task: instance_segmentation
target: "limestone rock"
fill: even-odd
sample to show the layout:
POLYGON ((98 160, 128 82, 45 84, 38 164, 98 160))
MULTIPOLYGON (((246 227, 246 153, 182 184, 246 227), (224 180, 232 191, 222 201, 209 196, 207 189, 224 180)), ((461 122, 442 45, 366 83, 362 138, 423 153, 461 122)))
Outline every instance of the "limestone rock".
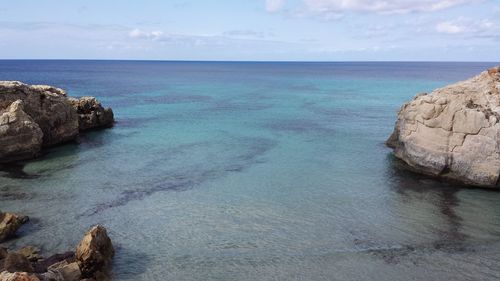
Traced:
POLYGON ((5 259, 8 254, 8 250, 6 248, 0 247, 0 260, 5 259))
POLYGON ((15 251, 20 254, 21 254, 27 258, 30 262, 35 262, 43 258, 39 255, 40 250, 39 249, 32 246, 27 246, 15 251))
POLYGON ((43 134, 40 128, 29 115, 24 112, 23 100, 16 100, 4 109, 0 109, 0 143, 2 144, 0 147, 0 162, 9 162, 26 158, 33 158, 40 152, 42 145, 43 134))
POLYGON ((4 241, 9 238, 15 235, 16 231, 20 228, 22 224, 26 223, 29 219, 28 217, 24 216, 20 216, 16 214, 10 213, 4 213, 0 212, 0 242, 4 241))
POLYGON ((47 279, 59 280, 68 281, 77 281, 81 279, 81 271, 79 266, 77 262, 69 263, 65 262, 67 263, 61 263, 54 267, 49 267, 49 271, 48 272, 44 274, 46 280, 47 279))
POLYGON ((0 83, 0 108, 4 108, 16 100, 23 100, 25 112, 38 124, 43 133, 43 146, 50 146, 74 139, 78 134, 78 118, 74 109, 68 100, 66 92, 61 89, 44 85, 35 85, 31 86, 15 81, 5 81, 0 83))
POLYGON ((484 187, 500 188, 500 67, 495 67, 473 78, 439 89, 434 90, 431 94, 419 94, 411 101, 405 104, 399 112, 394 132, 388 140, 387 145, 394 149, 395 156, 405 162, 413 169, 422 173, 454 180, 465 184, 484 187))
POLYGON ((64 252, 66 253, 56 254, 51 256, 47 258, 37 261, 34 265, 34 269, 36 273, 43 273, 48 271, 48 270, 57 268, 63 265, 66 265, 70 263, 67 261, 71 261, 71 262, 75 260, 74 253, 75 252, 64 252))
POLYGON ((78 99, 69 98, 64 90, 46 85, 29 85, 15 81, 0 81, 0 144, 0 163, 4 163, 33 158, 37 156, 42 147, 47 147, 73 140, 77 137, 80 131, 96 128, 109 127, 113 124, 113 113, 111 109, 105 109, 95 98, 89 97, 78 99))
POLYGON ((111 127, 114 122, 114 116, 113 112, 111 108, 105 108, 93 97, 83 97, 79 99, 70 98, 69 100, 77 112, 79 120, 79 127, 81 131, 97 128, 102 128, 111 127))
POLYGON ((5 270, 12 273, 17 272, 27 272, 32 273, 33 269, 31 264, 29 260, 23 255, 18 253, 12 252, 13 253, 8 253, 7 257, 4 260, 4 270, 5 270))
POLYGON ((107 230, 103 227, 98 225, 88 231, 76 249, 76 258, 82 272, 82 276, 86 278, 92 277, 97 273, 95 272, 106 270, 106 267, 110 264, 111 260, 114 255, 114 249, 111 241, 107 234, 107 230))
POLYGON ((5 271, 0 273, 0 281, 40 281, 40 279, 34 275, 24 272, 18 272, 12 273, 5 271))

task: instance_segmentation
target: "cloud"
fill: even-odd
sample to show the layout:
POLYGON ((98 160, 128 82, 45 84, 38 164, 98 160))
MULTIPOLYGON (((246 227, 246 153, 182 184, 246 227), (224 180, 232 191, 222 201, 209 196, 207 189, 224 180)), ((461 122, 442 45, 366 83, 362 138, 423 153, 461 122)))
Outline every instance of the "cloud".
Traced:
POLYGON ((436 31, 440 33, 452 34, 456 34, 464 32, 465 28, 462 26, 454 22, 450 21, 445 21, 447 22, 442 22, 437 24, 436 27, 436 31))
POLYGON ((268 32, 249 30, 232 30, 221 33, 224 36, 238 38, 254 38, 261 39, 273 37, 275 36, 272 32, 268 32))
POLYGON ((459 18, 454 20, 445 21, 437 23, 435 28, 438 33, 453 35, 461 35, 466 37, 485 38, 500 38, 500 29, 499 24, 488 19, 477 20, 468 18, 459 18))
POLYGON ((163 32, 158 30, 150 31, 144 31, 140 29, 136 28, 129 32, 129 37, 137 39, 146 39, 157 40, 161 38, 163 34, 163 32))
POLYGON ((371 12, 390 14, 402 14, 414 12, 428 12, 441 10, 468 3, 478 2, 481 0, 303 0, 310 11, 321 13, 326 13, 350 11, 371 12))
POLYGON ((266 0, 266 11, 271 12, 276 12, 280 10, 284 7, 285 3, 285 0, 266 0))

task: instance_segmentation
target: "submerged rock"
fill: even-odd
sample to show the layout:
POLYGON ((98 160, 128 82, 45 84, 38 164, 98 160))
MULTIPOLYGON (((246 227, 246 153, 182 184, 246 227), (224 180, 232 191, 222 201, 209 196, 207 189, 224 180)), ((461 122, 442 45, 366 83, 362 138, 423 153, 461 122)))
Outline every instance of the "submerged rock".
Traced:
POLYGON ((39 254, 40 250, 38 248, 31 246, 27 246, 15 251, 18 253, 24 256, 31 262, 36 262, 42 258, 39 254))
POLYGON ((15 235, 16 231, 25 223, 29 220, 29 218, 25 216, 20 216, 16 214, 12 213, 4 213, 0 212, 0 242, 2 242, 11 237, 15 235))
MULTIPOLYGON (((0 247, 0 260, 3 260, 8 254, 8 250, 6 248, 0 247)), ((0 263, 1 265, 1 261, 0 263)))
POLYGON ((51 256, 45 259, 38 260, 34 265, 34 271, 37 273, 42 273, 47 272, 50 268, 54 268, 61 264, 66 264, 75 260, 74 257, 74 252, 70 251, 65 253, 57 254, 51 256))
POLYGON ((114 123, 112 109, 104 109, 95 98, 87 97, 79 99, 69 98, 64 90, 50 86, 40 85, 28 85, 15 81, 0 81, 0 144, 0 163, 4 163, 36 157, 42 148, 73 140, 78 136, 79 132, 93 128, 110 127, 114 123))
POLYGON ((65 261, 49 267, 48 272, 41 275, 44 276, 44 279, 54 280, 69 281, 77 281, 81 280, 81 271, 79 265, 75 262, 69 263, 65 261))
POLYGON ((405 104, 399 112, 394 132, 388 140, 387 145, 394 149, 395 156, 403 161, 416 171, 426 174, 453 180, 469 185, 484 187, 500 188, 500 162, 500 67, 495 67, 473 78, 434 91, 430 94, 425 93, 417 95, 413 100, 405 104))
POLYGON ((17 272, 24 272, 33 273, 34 271, 32 266, 29 260, 23 255, 18 253, 12 252, 13 253, 8 253, 5 259, 4 260, 3 268, 7 271, 12 273, 17 272))

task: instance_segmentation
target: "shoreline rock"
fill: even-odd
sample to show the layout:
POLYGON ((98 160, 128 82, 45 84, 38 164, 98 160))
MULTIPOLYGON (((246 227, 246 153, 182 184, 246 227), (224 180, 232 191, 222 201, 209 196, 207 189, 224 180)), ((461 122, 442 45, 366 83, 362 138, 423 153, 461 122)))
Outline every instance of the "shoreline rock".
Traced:
POLYGON ((64 90, 50 86, 42 85, 29 85, 16 81, 0 81, 0 142, 2 146, 0 150, 0 163, 6 163, 34 158, 38 156, 43 148, 74 140, 78 137, 79 133, 91 129, 113 127, 114 119, 112 108, 104 108, 94 97, 70 98, 64 90))
POLYGON ((109 280, 109 273, 111 262, 115 252, 111 240, 108 235, 106 228, 98 225, 87 231, 84 237, 78 245, 75 252, 69 252, 61 254, 57 254, 45 259, 38 254, 38 249, 31 247, 25 247, 16 251, 10 251, 0 247, 0 281, 54 281, 109 280))
POLYGON ((12 213, 2 213, 0 210, 0 243, 7 240, 8 239, 14 237, 18 229, 24 224, 30 220, 27 216, 22 216, 12 213))
POLYGON ((101 104, 96 98, 92 97, 82 97, 78 99, 70 98, 69 101, 72 105, 77 111, 79 123, 79 130, 84 131, 93 129, 108 128, 113 126, 114 120, 114 116, 113 112, 111 108, 104 108, 101 104))
POLYGON ((394 131, 385 144, 394 149, 394 155, 405 162, 411 169, 417 172, 450 180, 472 186, 492 188, 500 188, 500 67, 495 67, 483 72, 477 76, 436 90, 429 94, 425 93, 417 95, 413 100, 403 105, 399 112, 394 131))

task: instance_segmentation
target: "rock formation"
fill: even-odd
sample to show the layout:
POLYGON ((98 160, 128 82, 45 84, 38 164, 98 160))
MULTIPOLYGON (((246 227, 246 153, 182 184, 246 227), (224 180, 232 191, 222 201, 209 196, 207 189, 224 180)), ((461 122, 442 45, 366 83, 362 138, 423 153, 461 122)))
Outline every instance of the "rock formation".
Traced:
POLYGON ((426 93, 417 95, 413 100, 405 104, 399 112, 394 132, 388 140, 387 145, 394 149, 395 156, 403 161, 416 171, 426 174, 453 180, 468 185, 496 188, 500 187, 500 66, 484 72, 473 78, 439 89, 434 90, 430 95, 426 93))
POLYGON ((101 104, 93 97, 82 97, 79 99, 70 98, 69 100, 72 105, 77 111, 79 122, 79 130, 82 131, 97 128, 105 128, 113 126, 114 118, 113 111, 109 108, 103 108, 101 104))
POLYGON ((18 229, 25 223, 29 220, 29 218, 25 216, 20 216, 16 214, 12 213, 2 213, 0 210, 0 242, 2 242, 9 238, 13 237, 18 229))
POLYGON ((0 281, 83 281, 108 280, 107 274, 109 270, 109 266, 114 255, 114 248, 105 228, 101 226, 95 226, 87 232, 77 248, 76 252, 71 252, 55 255, 46 259, 38 255, 38 249, 31 247, 26 247, 16 251, 12 252, 0 247, 0 281))
POLYGON ((0 144, 0 163, 4 163, 36 157, 40 152, 42 148, 73 140, 78 136, 79 132, 93 128, 110 127, 114 122, 112 110, 103 108, 95 98, 85 97, 79 99, 69 98, 64 90, 50 86, 38 85, 28 85, 14 81, 0 81, 0 144))
POLYGON ((95 273, 100 271, 108 266, 114 255, 114 249, 110 239, 105 228, 101 226, 95 226, 86 233, 76 250, 76 259, 84 277, 94 277, 95 273))
POLYGON ((34 158, 42 146, 43 133, 37 123, 28 115, 24 112, 23 101, 17 100, 9 105, 0 115, 0 136, 2 145, 0 147, 0 154, 5 161, 13 161, 25 158, 34 158))

